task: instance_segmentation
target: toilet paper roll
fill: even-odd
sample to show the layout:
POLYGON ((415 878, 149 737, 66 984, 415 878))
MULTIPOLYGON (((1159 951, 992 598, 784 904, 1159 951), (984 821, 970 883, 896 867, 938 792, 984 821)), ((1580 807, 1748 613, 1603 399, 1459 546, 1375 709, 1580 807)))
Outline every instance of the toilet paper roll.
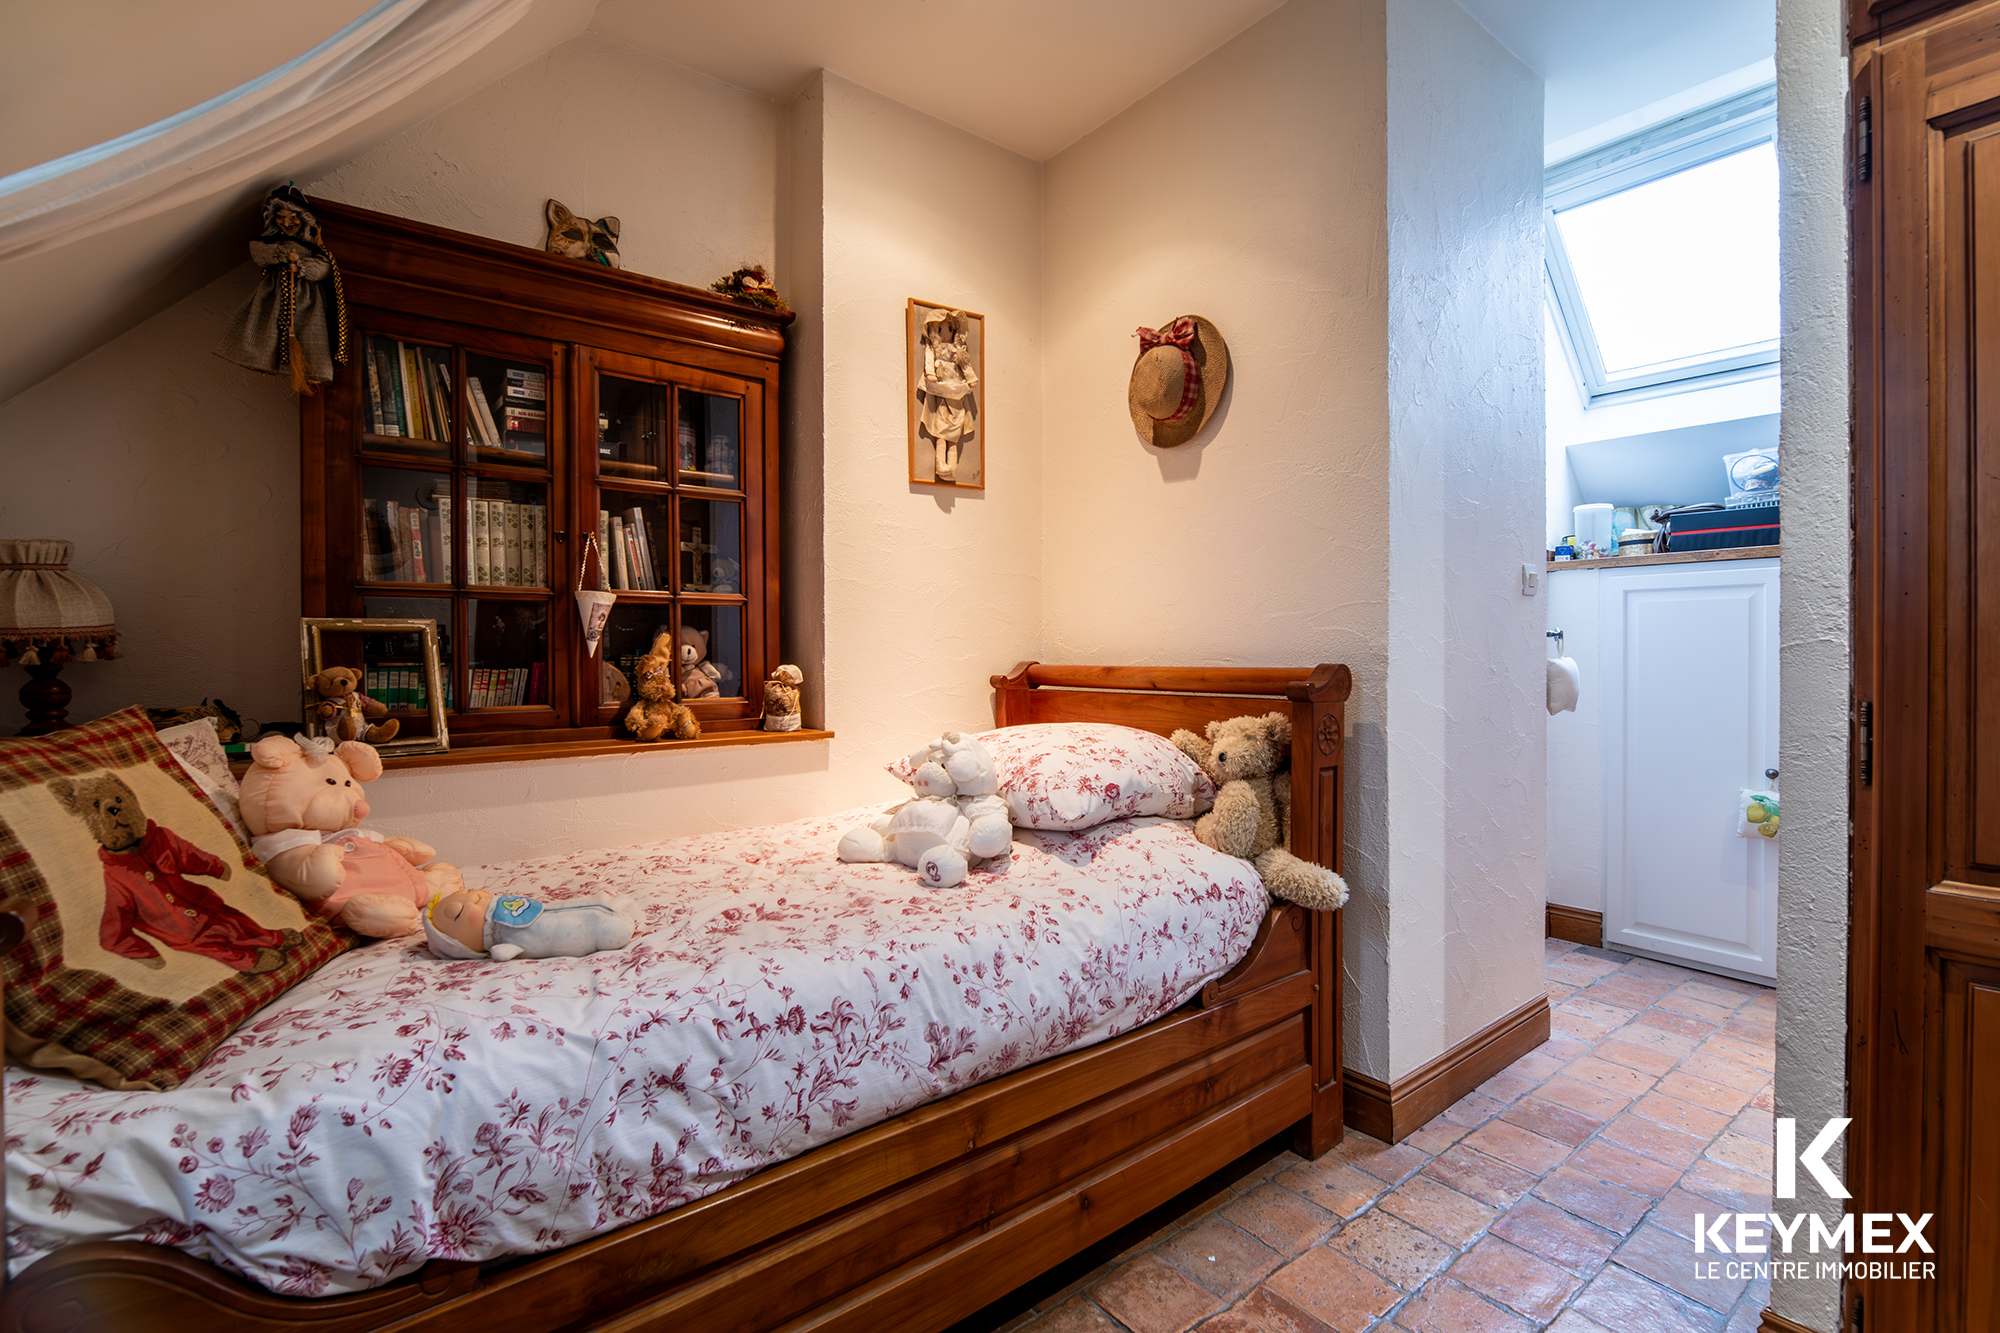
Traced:
POLYGON ((1575 711, 1580 697, 1580 675, 1576 662, 1567 656, 1547 660, 1547 709, 1551 716, 1566 711, 1575 711))

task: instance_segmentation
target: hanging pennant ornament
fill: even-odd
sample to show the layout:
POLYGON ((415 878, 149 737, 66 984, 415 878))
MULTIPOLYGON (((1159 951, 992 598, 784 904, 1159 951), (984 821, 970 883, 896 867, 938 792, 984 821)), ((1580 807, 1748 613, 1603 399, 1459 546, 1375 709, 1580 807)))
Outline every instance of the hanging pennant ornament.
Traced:
POLYGON ((592 556, 597 558, 599 583, 604 582, 603 560, 593 533, 586 536, 585 553, 579 563, 576 589, 574 593, 588 656, 597 656, 599 644, 616 594, 605 590, 583 588, 585 571, 592 556))

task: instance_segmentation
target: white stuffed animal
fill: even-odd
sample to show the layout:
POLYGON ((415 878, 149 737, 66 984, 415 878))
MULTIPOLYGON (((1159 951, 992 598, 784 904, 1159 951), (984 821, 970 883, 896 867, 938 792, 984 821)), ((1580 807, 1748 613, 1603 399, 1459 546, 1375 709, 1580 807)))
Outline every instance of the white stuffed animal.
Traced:
POLYGON ((947 732, 911 756, 915 769, 910 781, 917 797, 877 818, 872 824, 849 829, 841 838, 836 853, 842 862, 899 862, 916 870, 924 883, 941 889, 961 882, 975 863, 994 873, 1004 873, 1011 865, 1012 827, 992 756, 977 740, 960 732, 947 732))

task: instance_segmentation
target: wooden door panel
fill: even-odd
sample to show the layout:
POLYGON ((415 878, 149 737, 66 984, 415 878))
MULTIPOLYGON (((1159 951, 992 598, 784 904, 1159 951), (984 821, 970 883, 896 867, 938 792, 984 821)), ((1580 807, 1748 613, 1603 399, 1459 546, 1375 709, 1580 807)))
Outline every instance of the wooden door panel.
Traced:
POLYGON ((1947 545, 1942 609, 1955 680, 1948 709, 1963 719, 1962 750, 1954 756, 1964 780, 1947 780, 1947 875, 1954 879, 2000 883, 2000 690, 1979 687, 2000 674, 2000 336, 1979 336, 1979 330, 2000 330, 2000 126, 1989 124, 1964 137, 1964 261, 1970 288, 1971 329, 1966 336, 1971 383, 1965 396, 1963 426, 1950 431, 1944 475, 1948 535, 1963 534, 1963 541, 1947 545))

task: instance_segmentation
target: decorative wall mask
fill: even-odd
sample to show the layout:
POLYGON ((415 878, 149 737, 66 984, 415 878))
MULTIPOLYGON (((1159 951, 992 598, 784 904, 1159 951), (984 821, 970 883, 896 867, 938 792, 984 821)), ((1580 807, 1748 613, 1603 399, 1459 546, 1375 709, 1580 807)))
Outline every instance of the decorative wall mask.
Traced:
POLYGON ((615 269, 622 267, 617 243, 620 233, 620 221, 615 215, 592 220, 575 215, 559 201, 550 198, 544 207, 549 230, 545 249, 550 253, 578 260, 597 263, 615 269))

